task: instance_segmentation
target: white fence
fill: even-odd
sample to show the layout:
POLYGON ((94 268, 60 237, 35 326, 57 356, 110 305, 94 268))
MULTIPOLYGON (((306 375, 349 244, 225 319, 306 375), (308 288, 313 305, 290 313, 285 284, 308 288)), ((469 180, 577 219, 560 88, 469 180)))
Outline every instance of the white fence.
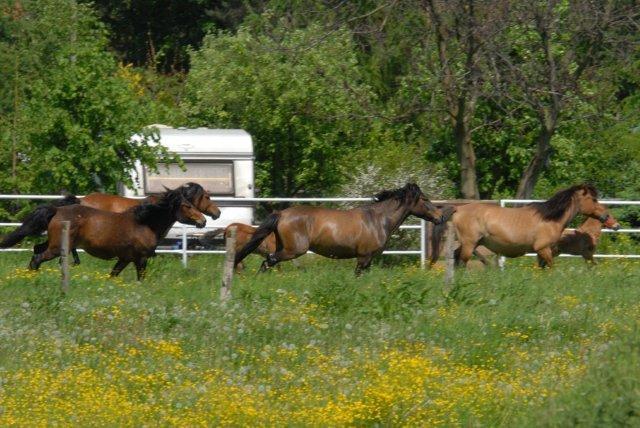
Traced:
MULTIPOLYGON (((244 198, 218 197, 212 199, 216 202, 237 201, 258 203, 263 202, 286 202, 307 203, 312 202, 316 203, 339 202, 371 202, 372 198, 244 198)), ((419 224, 410 224, 399 226, 402 230, 420 230, 420 245, 419 249, 395 250, 386 250, 382 254, 393 255, 401 255, 420 256, 421 267, 425 268, 428 255, 427 230, 427 222, 421 219, 419 224)), ((199 230, 192 226, 182 225, 182 239, 181 248, 166 250, 157 250, 156 253, 178 254, 182 256, 183 266, 187 266, 189 255, 198 254, 223 254, 225 250, 189 250, 187 245, 189 237, 193 235, 194 231, 199 230)), ((53 200, 63 198, 58 195, 0 195, 0 200, 53 200)), ((510 205, 534 202, 541 202, 538 200, 504 199, 497 201, 477 201, 481 202, 497 202, 503 207, 510 205)), ((605 200, 600 202, 608 206, 640 205, 640 201, 605 200)), ((640 254, 596 254, 595 257, 606 258, 640 258, 640 254)), ((621 229, 617 231, 602 229, 608 233, 640 233, 640 229, 621 229)), ((0 252, 19 251, 32 251, 29 249, 12 248, 8 249, 0 249, 0 252)), ((21 223, 0 223, 0 226, 20 226, 21 223)), ((443 204, 452 202, 433 200, 433 204, 443 204)), ((536 254, 526 254, 531 257, 536 254)), ((570 255, 560 255, 564 257, 570 255)))

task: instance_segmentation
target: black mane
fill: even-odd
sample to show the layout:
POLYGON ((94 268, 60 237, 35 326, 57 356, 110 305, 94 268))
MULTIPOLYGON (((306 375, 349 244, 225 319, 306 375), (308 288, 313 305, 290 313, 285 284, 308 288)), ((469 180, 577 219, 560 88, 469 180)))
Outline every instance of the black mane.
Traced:
POLYGON ((530 206, 533 207, 536 211, 544 220, 555 221, 559 220, 565 213, 571 204, 575 193, 581 190, 586 191, 593 196, 597 198, 597 191, 594 186, 586 184, 579 184, 560 191, 544 202, 531 203, 530 206))
POLYGON ((176 189, 181 191, 183 197, 189 201, 192 202, 205 192, 203 188, 200 184, 193 182, 188 182, 176 189))
POLYGON ((414 202, 418 200, 422 194, 422 192, 418 185, 414 183, 408 183, 403 187, 392 190, 385 190, 379 193, 374 196, 374 202, 381 202, 387 200, 394 199, 401 203, 410 203, 414 202))
POLYGON ((183 193, 183 186, 175 189, 166 191, 159 195, 159 200, 155 203, 146 202, 133 208, 135 219, 138 222, 142 224, 147 224, 155 219, 159 216, 165 216, 178 210, 184 198, 183 193))

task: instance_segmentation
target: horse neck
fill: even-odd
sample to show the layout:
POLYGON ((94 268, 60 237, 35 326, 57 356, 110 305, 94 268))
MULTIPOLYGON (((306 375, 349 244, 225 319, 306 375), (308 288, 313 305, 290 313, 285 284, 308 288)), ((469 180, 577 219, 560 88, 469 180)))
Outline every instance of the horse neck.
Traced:
POLYGON ((162 238, 166 235, 173 224, 177 221, 177 217, 175 212, 173 212, 169 209, 164 213, 154 216, 148 221, 144 224, 148 227, 155 233, 157 238, 162 238))
POLYGON ((579 209, 575 196, 558 223, 561 225, 562 229, 566 228, 566 226, 578 215, 579 209))
POLYGON ((393 232, 399 228, 399 227, 409 215, 409 211, 404 204, 395 199, 391 199, 378 203, 373 206, 373 210, 376 217, 382 224, 382 226, 385 231, 388 238, 393 232))

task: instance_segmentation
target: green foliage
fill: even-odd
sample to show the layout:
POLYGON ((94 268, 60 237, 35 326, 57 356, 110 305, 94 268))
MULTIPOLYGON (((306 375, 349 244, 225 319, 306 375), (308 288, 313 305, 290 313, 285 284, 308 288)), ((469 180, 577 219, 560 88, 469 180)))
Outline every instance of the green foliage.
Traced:
POLYGON ((0 83, 2 119, 0 123, 0 137, 3 141, 0 162, 5 172, 0 178, 0 188, 9 191, 41 193, 56 193, 63 189, 78 193, 100 188, 115 192, 117 182, 130 183, 129 171, 137 161, 153 166, 164 151, 149 144, 153 139, 153 131, 142 127, 147 125, 149 109, 127 75, 127 70, 119 66, 108 51, 105 31, 90 9, 69 0, 35 0, 18 3, 5 1, 2 7, 11 13, 3 15, 0 54, 3 79, 0 83), (130 140, 134 134, 141 136, 135 141, 130 140))
POLYGON ((220 33, 208 36, 201 50, 193 54, 191 71, 188 76, 184 104, 185 113, 193 126, 244 128, 254 137, 257 169, 256 181, 262 195, 278 195, 325 194, 340 184, 339 162, 347 153, 362 146, 367 123, 363 118, 362 105, 369 103, 372 97, 367 86, 363 84, 357 66, 354 45, 348 32, 343 30, 327 33, 321 26, 313 25, 305 29, 283 30, 272 28, 261 34, 254 34, 247 29, 242 29, 235 35, 220 33))

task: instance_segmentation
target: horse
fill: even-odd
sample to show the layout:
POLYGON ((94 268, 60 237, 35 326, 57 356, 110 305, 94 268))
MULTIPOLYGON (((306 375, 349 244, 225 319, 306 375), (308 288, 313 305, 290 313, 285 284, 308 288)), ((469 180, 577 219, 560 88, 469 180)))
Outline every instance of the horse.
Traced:
MULTIPOLYGON (((553 266, 553 245, 561 239, 563 229, 579 213, 597 219, 602 223, 610 219, 606 208, 597 201, 597 191, 592 185, 578 184, 558 192, 545 202, 533 203, 518 208, 508 208, 480 203, 472 203, 457 207, 457 209, 450 217, 461 245, 455 252, 456 263, 465 265, 478 245, 482 245, 497 254, 512 258, 521 256, 529 252, 536 252, 541 266, 553 266)), ((434 264, 439 255, 440 242, 447 224, 443 223, 434 227, 432 237, 433 251, 430 264, 434 264)))
MULTIPOLYGON (((252 226, 241 223, 233 223, 224 228, 218 228, 204 234, 199 241, 205 244, 209 244, 215 237, 223 232, 225 240, 228 236, 230 228, 235 227, 236 229, 236 235, 235 250, 237 254, 252 238, 257 228, 252 226)), ((276 252, 276 240, 275 235, 272 233, 265 238, 253 252, 266 257, 271 253, 276 252)), ((243 264, 239 263, 236 267, 238 271, 244 268, 243 264)))
POLYGON ((132 261, 136 267, 138 281, 143 278, 148 258, 154 256, 156 246, 176 221, 194 225, 200 228, 205 226, 206 220, 203 214, 184 198, 182 190, 178 188, 166 192, 160 196, 156 203, 145 203, 131 208, 121 213, 115 213, 79 205, 71 205, 58 207, 46 206, 41 213, 47 221, 48 241, 36 247, 40 250, 34 254, 29 265, 30 269, 37 270, 42 263, 60 255, 62 221, 70 221, 69 248, 82 248, 91 255, 104 259, 118 258, 110 276, 116 276, 132 261))
POLYGON ((587 218, 579 227, 574 230, 566 230, 562 233, 562 237, 552 248, 554 258, 560 254, 569 254, 582 256, 587 263, 595 264, 594 255, 602 230, 602 226, 614 230, 618 230, 621 226, 613 216, 609 215, 606 221, 602 224, 599 220, 592 218, 587 218))
MULTIPOLYGON (((80 204, 86 206, 102 210, 119 213, 127 210, 143 203, 156 203, 161 196, 155 195, 150 195, 143 199, 128 198, 123 196, 100 193, 91 193, 80 199, 80 204)), ((210 195, 199 183, 189 182, 179 187, 184 197, 197 209, 201 212, 215 219, 219 218, 221 213, 219 209, 214 202, 210 200, 210 195)))
MULTIPOLYGON (((71 195, 66 195, 62 200, 54 201, 51 205, 55 207, 77 204, 101 210, 120 213, 145 203, 156 203, 162 195, 150 195, 143 199, 138 199, 100 193, 92 193, 81 198, 71 195)), ((210 200, 210 195, 199 183, 189 182, 176 189, 180 191, 185 199, 201 212, 215 219, 219 218, 221 212, 215 203, 210 200)), ((10 235, 12 240, 21 240, 27 236, 39 236, 47 229, 48 221, 46 217, 48 212, 46 204, 38 207, 23 220, 23 224, 14 233, 10 235)), ((71 252, 75 265, 81 263, 77 252, 73 247, 71 252)), ((43 243, 34 245, 34 252, 43 252, 43 243)), ((0 249, 15 245, 15 242, 1 242, 0 249)))
POLYGON ((410 214, 437 224, 443 221, 442 212, 432 204, 416 184, 409 183, 402 188, 384 191, 376 195, 372 204, 347 210, 342 210, 308 206, 294 206, 270 215, 258 228, 251 239, 237 254, 234 262, 236 266, 260 245, 267 236, 274 232, 276 240, 276 251, 269 254, 261 265, 260 271, 264 271, 282 261, 294 259, 304 254, 309 250, 326 257, 338 259, 357 258, 356 277, 369 268, 373 257, 382 252, 391 236, 410 214))

